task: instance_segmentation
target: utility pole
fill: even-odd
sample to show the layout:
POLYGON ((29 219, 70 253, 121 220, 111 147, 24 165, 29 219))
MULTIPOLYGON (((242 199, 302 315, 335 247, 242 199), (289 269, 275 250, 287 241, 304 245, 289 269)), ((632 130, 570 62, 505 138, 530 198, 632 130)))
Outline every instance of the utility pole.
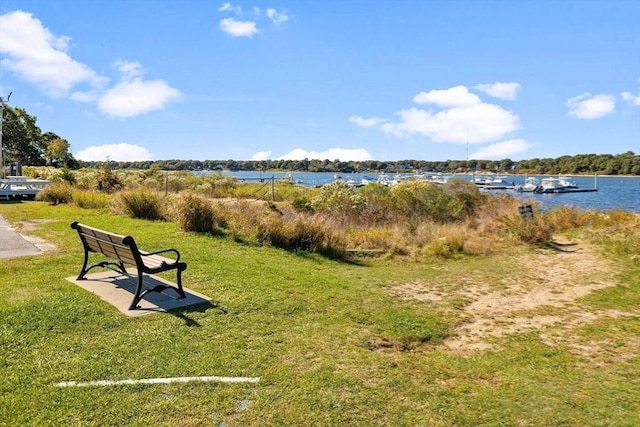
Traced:
POLYGON ((6 102, 0 95, 0 178, 6 178, 5 161, 5 149, 4 144, 2 138, 3 132, 2 125, 4 121, 4 106, 9 100, 11 96, 12 92, 11 91, 7 97, 6 102))

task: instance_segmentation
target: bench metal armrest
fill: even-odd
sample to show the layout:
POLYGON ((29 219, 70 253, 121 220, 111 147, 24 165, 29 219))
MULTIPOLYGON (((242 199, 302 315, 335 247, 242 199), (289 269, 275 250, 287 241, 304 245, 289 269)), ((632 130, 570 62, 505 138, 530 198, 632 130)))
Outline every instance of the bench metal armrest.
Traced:
POLYGON ((141 256, 146 256, 157 255, 166 253, 170 252, 175 254, 176 258, 175 262, 179 262, 180 258, 180 254, 178 250, 174 249, 165 249, 167 250, 163 250, 154 252, 147 253, 149 252, 140 252, 141 256))

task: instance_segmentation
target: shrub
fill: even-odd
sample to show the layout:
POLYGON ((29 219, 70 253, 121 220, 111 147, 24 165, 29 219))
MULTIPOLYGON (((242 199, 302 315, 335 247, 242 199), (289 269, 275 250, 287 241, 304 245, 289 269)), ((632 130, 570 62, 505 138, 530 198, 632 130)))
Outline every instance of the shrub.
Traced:
POLYGON ((58 174, 59 179, 66 182, 70 184, 75 184, 76 180, 74 173, 69 169, 65 167, 60 170, 59 176, 58 174))
POLYGON ((100 192, 76 189, 74 189, 72 193, 73 202, 79 207, 86 209, 101 209, 106 208, 110 206, 110 199, 109 195, 100 192))
POLYGON ((280 215, 268 215, 264 216, 259 228, 259 243, 287 250, 304 251, 320 254, 339 259, 345 258, 346 254, 343 243, 334 230, 322 222, 318 216, 297 216, 291 220, 287 220, 280 215))
POLYGON ((72 201, 72 186, 68 183, 63 181, 59 181, 46 186, 37 194, 36 199, 41 201, 45 201, 55 205, 61 203, 67 203, 72 201))
POLYGON ((465 203, 446 191, 444 187, 436 184, 417 180, 413 180, 398 184, 392 189, 393 205, 399 214, 407 218, 420 219, 428 218, 438 222, 449 222, 461 220, 467 215, 467 208, 465 203))
POLYGON ((518 213, 513 215, 503 216, 498 219, 502 225, 503 229, 507 231, 510 235, 525 243, 539 245, 543 245, 551 241, 555 229, 554 225, 541 215, 536 215, 531 219, 523 219, 518 213))
POLYGON ((310 200, 304 197, 298 197, 293 200, 292 205, 295 210, 299 212, 306 212, 310 213, 314 211, 312 204, 310 200))
POLYGON ((547 214, 547 220, 553 223, 557 230, 564 231, 583 226, 589 222, 590 216, 589 212, 581 211, 573 207, 565 206, 561 206, 554 209, 547 214))
POLYGON ((179 226, 183 231, 192 232, 201 232, 206 233, 214 231, 216 224, 216 215, 210 201, 202 197, 188 193, 179 198, 173 210, 173 214, 179 226))
POLYGON ((163 200, 157 192, 141 189, 137 190, 128 191, 118 193, 114 200, 114 210, 119 213, 123 213, 129 215, 134 218, 153 220, 159 220, 164 219, 164 205, 163 200))
POLYGON ((228 197, 232 194, 233 190, 238 186, 238 182, 235 177, 223 176, 219 174, 212 174, 205 178, 205 181, 209 186, 210 195, 217 198, 228 197))
POLYGON ((311 202, 313 209, 319 212, 323 212, 336 219, 341 219, 345 224, 357 219, 359 215, 366 208, 366 201, 362 196, 346 183, 342 181, 337 181, 321 188, 320 192, 311 202))
POLYGON ((464 252, 464 236, 461 234, 448 234, 434 240, 426 246, 426 249, 428 254, 444 258, 449 258, 457 254, 460 254, 464 252))
POLYGON ((109 193, 123 189, 123 184, 116 174, 114 173, 112 169, 109 161, 106 161, 101 168, 97 171, 95 176, 96 188, 97 190, 109 193))
POLYGON ((363 223, 375 225, 382 224, 391 219, 393 214, 391 194, 391 190, 389 187, 375 183, 371 183, 359 190, 360 196, 364 198, 366 207, 361 214, 361 218, 363 223))

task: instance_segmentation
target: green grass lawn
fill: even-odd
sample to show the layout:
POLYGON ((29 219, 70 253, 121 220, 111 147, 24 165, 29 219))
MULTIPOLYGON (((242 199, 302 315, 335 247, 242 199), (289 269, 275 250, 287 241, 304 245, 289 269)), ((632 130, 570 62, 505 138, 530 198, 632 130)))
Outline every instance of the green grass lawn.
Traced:
MULTIPOLYGON (((0 260, 0 425, 19 426, 165 425, 170 426, 347 426, 640 426, 640 359, 637 353, 597 364, 562 345, 548 345, 535 331, 496 338, 494 350, 466 355, 447 352, 442 343, 463 318, 457 302, 445 299, 441 302, 398 299, 389 292, 389 284, 421 281, 458 286, 455 278, 467 274, 491 277, 510 270, 507 257, 464 257, 459 259, 414 261, 365 259, 354 263, 337 262, 318 256, 238 243, 224 238, 181 232, 174 223, 144 221, 66 205, 52 206, 40 202, 0 203, 0 213, 12 224, 28 220, 46 220, 30 232, 56 245, 56 250, 36 256, 0 260), (91 226, 136 237, 140 247, 148 251, 175 247, 189 266, 183 276, 185 286, 213 298, 212 305, 131 318, 64 278, 77 275, 82 263, 82 247, 70 223, 76 220, 91 226), (260 377, 258 384, 191 383, 57 388, 58 382, 200 376, 260 377)), ((640 268, 631 260, 620 265, 619 286, 599 291, 582 300, 580 304, 636 311, 636 317, 604 318, 574 329, 575 340, 604 341, 613 346, 639 341, 640 268)))

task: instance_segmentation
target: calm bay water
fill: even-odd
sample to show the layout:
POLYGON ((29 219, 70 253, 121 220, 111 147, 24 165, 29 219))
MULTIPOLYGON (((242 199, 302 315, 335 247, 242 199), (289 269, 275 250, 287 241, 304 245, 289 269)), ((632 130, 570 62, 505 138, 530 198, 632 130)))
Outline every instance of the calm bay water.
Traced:
MULTIPOLYGON (((533 199, 539 201, 543 207, 551 208, 556 206, 567 205, 583 209, 603 211, 620 209, 640 213, 640 177, 623 177, 607 176, 589 177, 577 176, 570 179, 581 188, 592 188, 597 185, 598 192, 547 194, 518 193, 514 191, 504 190, 509 193, 525 199, 533 199)), ((275 172, 230 172, 224 171, 223 175, 233 176, 242 179, 256 180, 261 178, 266 180, 272 177, 283 179, 289 176, 300 185, 311 187, 323 185, 333 182, 335 178, 333 173, 275 172)), ((341 174, 342 179, 346 180, 351 179, 357 181, 364 179, 376 181, 379 174, 371 173, 341 174)), ((524 184, 525 175, 507 175, 507 180, 516 184, 524 184)), ((454 175, 467 180, 472 180, 472 175, 454 175)))

